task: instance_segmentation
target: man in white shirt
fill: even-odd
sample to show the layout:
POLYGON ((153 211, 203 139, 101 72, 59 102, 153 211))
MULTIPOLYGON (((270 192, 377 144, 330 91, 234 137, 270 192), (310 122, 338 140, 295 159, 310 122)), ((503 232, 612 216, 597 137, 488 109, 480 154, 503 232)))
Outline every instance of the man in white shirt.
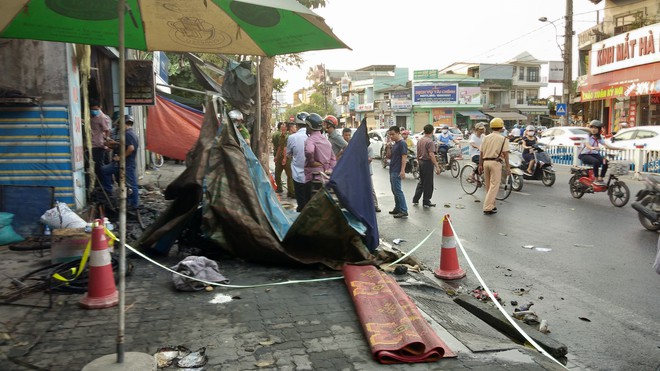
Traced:
POLYGON ((297 202, 298 205, 296 211, 300 212, 304 205, 305 179, 304 169, 305 161, 305 143, 308 137, 306 131, 306 124, 305 120, 308 115, 306 112, 301 112, 296 115, 295 122, 298 129, 295 133, 290 135, 287 140, 286 152, 291 158, 291 170, 294 183, 294 189, 297 202))

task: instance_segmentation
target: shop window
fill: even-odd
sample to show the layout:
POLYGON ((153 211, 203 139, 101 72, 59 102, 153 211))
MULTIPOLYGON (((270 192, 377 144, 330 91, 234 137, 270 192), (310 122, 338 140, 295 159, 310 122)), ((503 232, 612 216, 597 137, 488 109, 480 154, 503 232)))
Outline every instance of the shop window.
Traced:
POLYGON ((524 91, 520 90, 522 91, 517 91, 517 96, 516 103, 519 104, 524 104, 524 91))
POLYGON ((614 34, 616 35, 631 31, 632 30, 639 27, 639 25, 644 17, 644 11, 638 11, 633 13, 632 13, 615 17, 615 25, 614 34))

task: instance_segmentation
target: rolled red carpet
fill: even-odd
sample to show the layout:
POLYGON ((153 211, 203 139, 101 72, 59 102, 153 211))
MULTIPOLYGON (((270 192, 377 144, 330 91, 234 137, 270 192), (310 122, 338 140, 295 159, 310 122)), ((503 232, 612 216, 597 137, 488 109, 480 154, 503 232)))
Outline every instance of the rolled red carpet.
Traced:
POLYGON ((422 316, 416 306, 393 279, 373 266, 345 265, 343 271, 345 280, 375 359, 384 364, 400 363, 434 362, 444 357, 452 357, 456 356, 436 334, 422 316))

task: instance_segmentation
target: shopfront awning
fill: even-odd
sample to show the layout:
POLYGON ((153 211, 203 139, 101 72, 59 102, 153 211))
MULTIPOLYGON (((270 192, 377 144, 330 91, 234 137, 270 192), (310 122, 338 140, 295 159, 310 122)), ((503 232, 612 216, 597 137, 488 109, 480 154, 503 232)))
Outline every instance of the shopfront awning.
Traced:
POLYGON ((462 116, 467 117, 468 117, 473 120, 483 120, 487 119, 487 116, 482 113, 483 112, 477 111, 458 111, 456 112, 462 116))
POLYGON ((493 118, 498 117, 502 119, 503 120, 525 120, 528 118, 527 117, 517 112, 492 111, 493 112, 483 112, 487 115, 493 118))

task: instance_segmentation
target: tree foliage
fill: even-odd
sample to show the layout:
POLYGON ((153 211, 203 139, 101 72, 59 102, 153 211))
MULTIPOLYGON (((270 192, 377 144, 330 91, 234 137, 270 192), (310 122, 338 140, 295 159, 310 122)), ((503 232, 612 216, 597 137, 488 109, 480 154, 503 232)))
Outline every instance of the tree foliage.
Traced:
POLYGON ((324 95, 318 92, 316 92, 311 94, 309 101, 309 103, 304 103, 300 105, 290 108, 285 111, 285 117, 295 116, 298 112, 317 113, 323 117, 329 114, 337 116, 333 109, 333 105, 329 102, 326 101, 324 95))

